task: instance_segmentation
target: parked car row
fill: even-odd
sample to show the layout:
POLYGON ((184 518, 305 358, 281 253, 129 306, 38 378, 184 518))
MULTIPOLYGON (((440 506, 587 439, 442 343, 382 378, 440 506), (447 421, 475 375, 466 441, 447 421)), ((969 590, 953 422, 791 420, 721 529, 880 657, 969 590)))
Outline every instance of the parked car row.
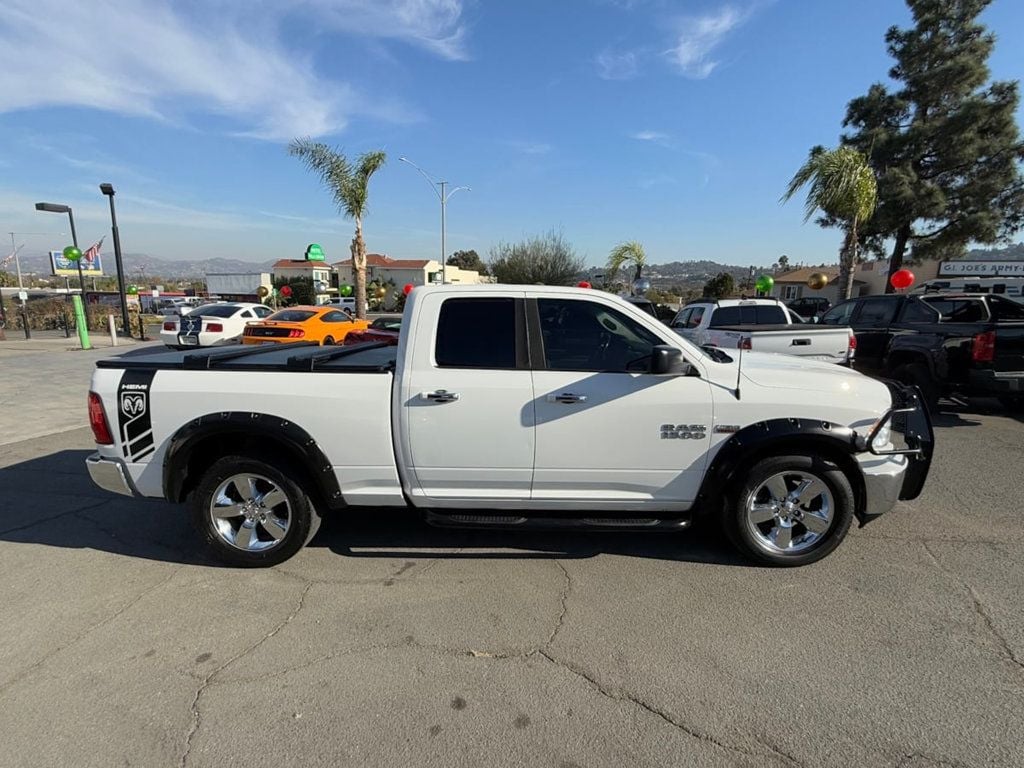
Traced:
POLYGON ((856 339, 852 330, 810 325, 776 299, 720 299, 694 302, 683 307, 669 325, 678 333, 698 346, 782 353, 824 362, 850 364, 856 348, 856 339))

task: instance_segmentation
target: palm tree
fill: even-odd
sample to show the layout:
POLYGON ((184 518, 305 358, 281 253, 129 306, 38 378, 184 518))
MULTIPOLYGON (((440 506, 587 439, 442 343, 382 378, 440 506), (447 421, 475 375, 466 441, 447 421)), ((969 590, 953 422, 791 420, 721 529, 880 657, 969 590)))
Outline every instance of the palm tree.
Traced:
POLYGON ((627 241, 619 244, 611 251, 606 269, 605 282, 609 284, 617 281, 619 272, 624 265, 628 264, 634 267, 633 281, 639 280, 642 276, 642 270, 646 263, 646 256, 642 244, 637 241, 627 241))
POLYGON ((292 140, 289 146, 289 154, 301 159, 308 169, 319 175, 322 182, 331 192, 339 211, 355 221, 355 234, 351 244, 352 266, 355 284, 356 316, 363 319, 366 315, 366 250, 363 234, 362 222, 367 212, 368 185, 371 176, 385 164, 386 154, 382 151, 369 152, 362 155, 353 164, 340 152, 322 143, 306 138, 292 140))
POLYGON ((811 150, 808 160, 795 174, 782 198, 782 203, 791 199, 800 188, 809 185, 805 207, 805 223, 819 209, 828 217, 841 222, 845 230, 844 242, 840 255, 839 287, 841 300, 849 298, 852 292, 854 272, 858 256, 858 228, 873 216, 877 203, 877 185, 875 176, 864 155, 850 147, 840 147, 831 151, 819 146, 811 150))

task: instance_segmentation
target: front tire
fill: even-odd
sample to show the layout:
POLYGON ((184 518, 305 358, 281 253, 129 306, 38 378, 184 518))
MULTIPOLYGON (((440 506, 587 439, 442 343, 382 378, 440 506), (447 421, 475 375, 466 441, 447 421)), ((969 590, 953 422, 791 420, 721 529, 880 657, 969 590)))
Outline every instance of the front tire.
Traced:
POLYGON ((816 562, 832 552, 846 536, 854 516, 855 498, 849 479, 836 465, 816 458, 793 455, 770 457, 760 460, 751 468, 742 484, 727 498, 722 525, 727 536, 741 552, 762 564, 776 566, 797 566, 816 562))
POLYGON ((190 499, 193 520, 204 546, 213 557, 229 565, 239 567, 267 567, 279 564, 293 556, 312 538, 319 526, 320 520, 308 496, 294 479, 295 474, 289 467, 283 471, 257 458, 242 456, 227 456, 216 461, 203 476, 190 499))
POLYGON ((327 346, 332 346, 336 344, 335 340, 332 336, 328 336, 323 339, 322 345, 327 346))

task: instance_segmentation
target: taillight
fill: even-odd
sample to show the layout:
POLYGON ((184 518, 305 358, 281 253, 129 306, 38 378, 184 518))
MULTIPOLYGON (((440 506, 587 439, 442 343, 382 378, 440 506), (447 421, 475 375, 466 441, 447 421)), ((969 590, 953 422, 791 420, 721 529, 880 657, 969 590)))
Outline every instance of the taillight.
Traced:
POLYGON ((992 362, 995 355, 995 345, 996 335, 994 331, 989 331, 977 334, 973 337, 971 357, 972 355, 972 361, 977 363, 986 362, 992 362))
POLYGON ((290 329, 288 335, 289 338, 300 338, 304 336, 304 331, 300 329, 290 329))
POLYGON ((741 337, 736 347, 741 350, 752 350, 752 341, 751 337, 741 337))
POLYGON ((855 335, 851 332, 849 335, 848 346, 849 351, 854 351, 857 347, 857 339, 855 335))
POLYGON ((176 331, 177 327, 176 323, 172 322, 163 322, 163 330, 168 331, 176 331))
POLYGON ((97 393, 90 391, 88 395, 88 412, 90 425, 93 432, 96 444, 103 445, 112 445, 114 441, 109 429, 101 398, 97 393))
POLYGON ((223 324, 219 323, 208 323, 205 329, 208 332, 223 332, 223 324))

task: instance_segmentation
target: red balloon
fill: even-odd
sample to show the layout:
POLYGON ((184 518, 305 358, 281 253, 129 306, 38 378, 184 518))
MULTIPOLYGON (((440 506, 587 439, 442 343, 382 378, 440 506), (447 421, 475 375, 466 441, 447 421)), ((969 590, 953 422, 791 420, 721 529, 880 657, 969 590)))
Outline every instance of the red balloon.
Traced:
POLYGON ((577 287, 582 288, 588 289, 592 287, 591 283, 589 281, 583 280, 585 281, 580 281, 577 285, 577 287))
POLYGON ((898 290, 901 290, 907 288, 912 285, 915 279, 913 272, 908 269, 900 269, 891 275, 890 280, 891 285, 898 290))
POLYGON ((287 298, 292 295, 292 290, 290 286, 286 285, 281 287, 280 291, 281 295, 287 298))
POLYGON ((403 288, 403 292, 405 295, 409 295, 413 290, 415 285, 411 284, 406 284, 403 288))

